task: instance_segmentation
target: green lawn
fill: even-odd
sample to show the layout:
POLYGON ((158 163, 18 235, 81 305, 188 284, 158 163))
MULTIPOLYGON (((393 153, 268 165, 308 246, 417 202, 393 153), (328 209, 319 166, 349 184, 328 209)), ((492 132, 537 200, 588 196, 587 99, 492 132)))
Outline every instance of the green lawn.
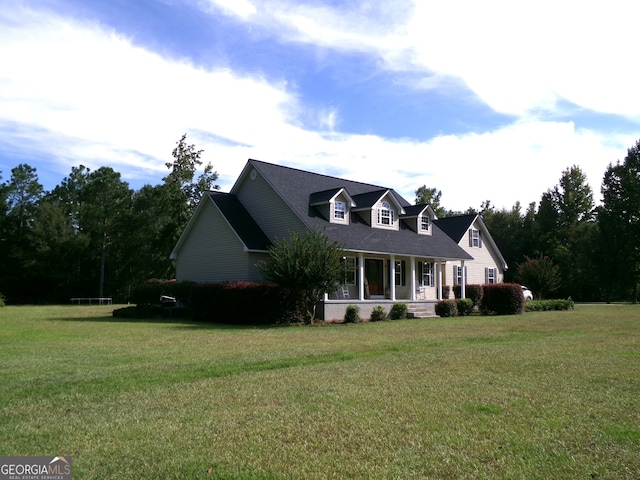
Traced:
POLYGON ((117 321, 108 306, 0 307, 0 455, 72 455, 75 479, 336 479, 640 479, 640 306, 623 305, 577 306, 574 311, 533 313, 518 316, 412 320, 326 327, 237 328, 178 321, 117 321))

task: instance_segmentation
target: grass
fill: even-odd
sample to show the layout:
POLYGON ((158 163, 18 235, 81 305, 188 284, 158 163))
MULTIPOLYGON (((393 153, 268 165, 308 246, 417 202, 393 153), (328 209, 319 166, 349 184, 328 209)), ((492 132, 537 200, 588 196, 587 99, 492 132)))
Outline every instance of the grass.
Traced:
POLYGON ((520 316, 409 320, 328 327, 238 328, 171 320, 128 322, 112 318, 108 306, 6 307, 0 309, 0 455, 72 455, 74 478, 136 479, 314 479, 337 478, 362 479, 549 479, 638 479, 640 474, 640 306, 625 305, 577 306, 574 311, 529 313, 520 316))

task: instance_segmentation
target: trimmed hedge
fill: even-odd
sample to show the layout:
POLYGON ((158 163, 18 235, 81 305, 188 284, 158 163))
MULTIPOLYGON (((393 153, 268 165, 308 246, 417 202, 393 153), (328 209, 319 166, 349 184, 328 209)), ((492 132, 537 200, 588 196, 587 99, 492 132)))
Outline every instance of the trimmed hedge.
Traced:
POLYGON ((195 284, 191 285, 188 303, 192 316, 195 320, 220 323, 235 324, 275 324, 288 321, 287 314, 289 304, 281 288, 273 284, 253 282, 228 282, 224 283, 215 283, 195 284))
MULTIPOLYGON (((481 284, 469 284, 465 286, 465 298, 471 299, 474 306, 480 306, 484 292, 484 286, 481 284)), ((455 298, 460 300, 461 296, 461 286, 456 284, 453 288, 455 298)))
POLYGON ((500 283, 498 284, 488 284, 484 285, 484 293, 481 304, 481 309, 484 313, 502 315, 522 314, 525 310, 525 300, 523 295, 521 286, 516 284, 506 283, 500 283))
POLYGON ((174 280, 150 279, 144 283, 133 287, 131 293, 129 301, 139 306, 144 305, 161 305, 160 297, 163 295, 174 297, 186 304, 188 301, 192 286, 196 284, 192 282, 177 282, 174 280))
POLYGON ((454 317, 458 315, 457 301, 453 300, 442 300, 435 305, 435 313, 441 317, 454 317))
POLYGON ((574 303, 572 300, 554 299, 548 300, 531 300, 526 303, 526 312, 543 311, 574 310, 574 303))

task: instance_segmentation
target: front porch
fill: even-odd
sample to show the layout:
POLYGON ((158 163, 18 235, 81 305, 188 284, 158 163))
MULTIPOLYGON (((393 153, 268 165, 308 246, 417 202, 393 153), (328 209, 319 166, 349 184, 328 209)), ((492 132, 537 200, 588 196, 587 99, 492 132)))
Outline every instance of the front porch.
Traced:
MULTIPOLYGON (((388 313, 393 304, 397 302, 406 303, 415 316, 435 316, 435 303, 451 296, 451 289, 447 285, 446 265, 447 259, 424 258, 412 256, 370 254, 362 252, 354 253, 343 258, 345 273, 343 282, 333 294, 326 295, 320 313, 325 320, 342 320, 348 305, 353 304, 360 306, 360 316, 364 319, 369 318, 374 307, 381 304, 388 313)), ((449 278, 449 285, 460 285, 464 297, 465 275, 464 260, 457 260, 454 271, 459 272, 459 276, 449 278)))

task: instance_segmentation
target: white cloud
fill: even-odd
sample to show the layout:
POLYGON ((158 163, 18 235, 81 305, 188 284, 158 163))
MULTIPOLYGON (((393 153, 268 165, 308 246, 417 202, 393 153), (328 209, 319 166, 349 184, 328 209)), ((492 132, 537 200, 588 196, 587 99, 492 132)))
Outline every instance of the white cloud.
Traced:
MULTIPOLYGON (((635 138, 602 137, 599 133, 575 129, 572 123, 522 121, 485 134, 448 135, 425 141, 385 139, 374 135, 349 135, 334 131, 339 120, 338 110, 330 107, 309 113, 300 99, 292 94, 285 83, 270 83, 262 78, 241 76, 227 69, 206 70, 185 62, 172 61, 133 45, 127 38, 95 24, 82 24, 53 15, 28 11, 0 12, 0 124, 14 124, 14 129, 5 129, 2 141, 14 147, 54 155, 61 164, 58 181, 69 173, 71 165, 84 164, 92 168, 107 165, 123 173, 126 180, 147 175, 148 183, 156 183, 166 172, 164 165, 181 134, 190 131, 188 140, 205 150, 204 161, 211 161, 218 172, 223 189, 228 190, 249 157, 395 188, 412 202, 415 189, 424 184, 443 190, 443 206, 460 211, 488 199, 499 207, 539 200, 543 191, 556 185, 564 168, 576 163, 585 171, 597 197, 606 164, 622 157, 635 138), (302 129, 301 117, 317 119, 318 131, 302 129)), ((365 18, 383 37, 397 39, 397 31, 383 23, 377 14, 365 18)), ((367 45, 367 27, 361 25, 353 44, 367 45)), ((542 89, 517 109, 535 105, 548 89, 542 89)), ((458 64, 439 67, 453 75, 458 64)), ((324 17, 335 20, 330 10, 324 17)), ((315 19, 322 25, 322 15, 315 19)))
POLYGON ((536 2, 515 2, 507 0, 433 2, 429 1, 353 2, 335 7, 302 4, 296 1, 268 0, 261 3, 261 10, 247 21, 270 30, 271 34, 287 40, 340 51, 363 52, 379 59, 382 68, 402 73, 422 72, 424 79, 414 83, 416 87, 442 85, 448 80, 455 88, 465 84, 485 103, 498 112, 528 117, 540 111, 555 111, 561 98, 596 112, 619 114, 640 122, 640 97, 636 93, 636 76, 632 66, 637 42, 635 22, 640 16, 640 3, 623 0, 612 0, 608 2, 543 0, 536 2))
POLYGON ((224 13, 246 19, 257 12, 257 10, 254 4, 247 0, 207 0, 212 7, 221 9, 224 13))
MULTIPOLYGON (((130 156, 138 152, 139 162, 152 170, 164 170, 164 163, 155 159, 165 158, 182 132, 197 129, 214 132, 219 136, 252 144, 259 143, 287 128, 288 111, 295 109, 295 99, 287 94, 285 85, 271 85, 262 79, 237 76, 228 70, 202 70, 184 62, 168 61, 153 53, 133 45, 124 37, 95 25, 80 24, 55 16, 23 11, 21 24, 11 26, 6 22, 0 33, 0 121, 29 126, 33 130, 50 132, 59 138, 58 145, 50 144, 51 153, 64 157, 78 159, 78 149, 85 151, 87 163, 106 161, 116 165, 127 165, 133 163, 130 156), (264 125, 270 125, 268 134, 264 125)), ((32 140, 37 143, 40 132, 32 140)))

